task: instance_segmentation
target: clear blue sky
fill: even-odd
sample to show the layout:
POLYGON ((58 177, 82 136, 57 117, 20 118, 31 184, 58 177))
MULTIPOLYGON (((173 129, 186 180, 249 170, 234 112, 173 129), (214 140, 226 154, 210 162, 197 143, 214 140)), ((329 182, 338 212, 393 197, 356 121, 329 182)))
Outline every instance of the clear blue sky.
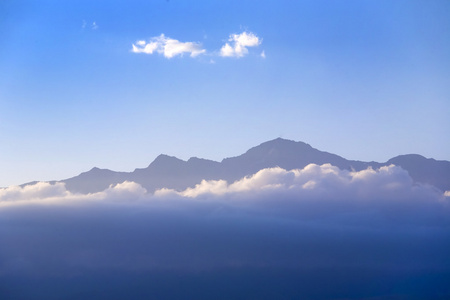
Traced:
POLYGON ((161 152, 184 159, 195 156, 217 160, 237 155, 262 142, 279 137, 307 142, 314 147, 352 159, 384 161, 398 154, 417 153, 438 159, 450 160, 450 0, 369 1, 193 1, 181 0, 159 1, 48 1, 2 0, 0 8, 0 187, 35 180, 65 179, 95 166, 120 171, 131 171, 137 167, 145 167, 161 152), (142 41, 149 44, 161 40, 162 33, 165 40, 178 41, 183 46, 195 46, 203 52, 191 58, 190 51, 167 59, 164 52, 134 53, 132 45, 142 41), (223 57, 220 51, 226 42, 233 47, 230 34, 253 33, 258 39, 258 44, 244 48, 241 57, 223 57))

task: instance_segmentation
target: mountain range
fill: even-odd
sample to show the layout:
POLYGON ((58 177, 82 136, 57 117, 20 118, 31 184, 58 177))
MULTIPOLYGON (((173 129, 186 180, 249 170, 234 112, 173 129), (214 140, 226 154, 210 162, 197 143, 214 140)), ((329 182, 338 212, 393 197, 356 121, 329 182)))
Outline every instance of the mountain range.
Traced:
POLYGON ((432 185, 444 191, 450 190, 450 161, 440 161, 415 154, 402 155, 394 157, 383 163, 349 160, 334 154, 318 150, 303 142, 297 142, 280 138, 259 144, 239 156, 224 159, 220 162, 193 157, 186 161, 171 156, 160 154, 148 167, 136 169, 132 172, 117 172, 107 169, 94 168, 77 176, 63 180, 50 182, 64 182, 68 191, 79 193, 91 193, 101 191, 112 185, 126 181, 133 181, 140 184, 150 192, 163 187, 179 190, 194 186, 204 180, 217 180, 222 179, 232 182, 257 172, 262 169, 277 166, 287 170, 303 168, 312 163, 319 165, 329 163, 342 169, 359 171, 371 167, 375 169, 392 164, 399 166, 408 172, 416 183, 432 185))

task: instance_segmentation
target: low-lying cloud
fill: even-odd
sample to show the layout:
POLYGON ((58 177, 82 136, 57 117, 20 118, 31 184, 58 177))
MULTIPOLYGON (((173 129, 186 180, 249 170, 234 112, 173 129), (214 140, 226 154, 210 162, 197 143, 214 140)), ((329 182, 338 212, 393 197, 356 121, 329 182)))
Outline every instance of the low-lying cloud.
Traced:
POLYGON ((286 170, 279 167, 264 169, 255 174, 230 183, 224 180, 204 180, 194 186, 181 191, 163 188, 150 193, 138 183, 126 181, 110 187, 101 192, 86 194, 79 194, 68 191, 62 182, 53 184, 42 182, 22 187, 15 186, 0 189, 0 211, 9 207, 36 205, 61 206, 117 205, 152 208, 159 207, 167 210, 185 208, 194 211, 214 207, 220 210, 272 217, 294 219, 305 219, 324 218, 339 219, 349 215, 356 222, 366 222, 365 215, 370 214, 372 219, 384 219, 394 223, 423 224, 450 224, 450 196, 432 186, 416 184, 405 170, 394 165, 381 167, 378 171, 371 168, 360 171, 352 171, 342 170, 329 164, 319 165, 311 164, 302 169, 286 170))
POLYGON ((364 203, 371 201, 379 202, 388 200, 397 201, 413 201, 413 199, 428 199, 429 203, 438 202, 444 204, 449 199, 448 192, 443 193, 432 186, 416 184, 405 170, 394 165, 382 167, 376 170, 370 168, 360 171, 354 171, 342 170, 329 164, 319 165, 311 164, 302 169, 286 170, 278 167, 263 169, 255 174, 230 183, 224 180, 204 180, 194 186, 181 191, 165 188, 156 190, 154 194, 150 194, 139 184, 127 181, 110 187, 102 192, 87 194, 74 194, 65 189, 64 183, 51 184, 46 182, 39 182, 35 184, 21 187, 15 186, 0 189, 0 207, 22 202, 49 202, 67 204, 74 199, 83 200, 116 200, 126 202, 138 200, 149 201, 171 198, 200 199, 207 199, 211 201, 215 199, 226 200, 233 204, 235 200, 242 202, 251 199, 265 199, 277 196, 289 197, 292 201, 299 202, 315 199, 319 201, 331 200, 336 201, 340 200, 364 203))
POLYGON ((304 197, 350 198, 360 201, 366 199, 391 197, 410 197, 418 194, 429 193, 434 194, 438 193, 435 189, 429 186, 414 185, 412 180, 406 171, 394 165, 382 167, 376 171, 371 168, 361 171, 352 172, 340 169, 329 164, 320 165, 310 164, 303 169, 286 171, 280 167, 264 169, 251 176, 242 179, 230 184, 223 180, 213 181, 203 181, 192 188, 179 192, 171 190, 159 190, 154 194, 159 196, 168 193, 175 193, 180 196, 193 198, 208 195, 220 196, 225 195, 246 194, 258 197, 274 193, 287 193, 292 196, 299 195, 299 202, 304 197))
POLYGON ((135 182, 123 182, 98 193, 76 194, 67 191, 62 183, 51 184, 43 182, 23 187, 9 187, 0 190, 0 295, 26 299, 51 297, 69 299, 71 295, 87 295, 94 290, 102 291, 94 295, 110 299, 133 295, 138 298, 149 298, 180 299, 216 298, 202 287, 212 287, 226 298, 243 299, 243 293, 250 298, 261 298, 283 294, 288 298, 355 299, 374 297, 396 297, 392 292, 401 288, 402 295, 429 299, 436 295, 450 295, 446 279, 450 273, 448 254, 450 247, 450 196, 431 186, 415 184, 402 168, 391 166, 354 172, 343 170, 327 164, 319 166, 312 164, 298 170, 266 169, 232 183, 223 180, 203 181, 195 186, 181 191, 161 189, 152 194, 135 182), (23 282, 39 282, 24 289, 23 282), (226 289, 218 282, 228 282, 226 289), (54 289, 55 279, 61 288, 54 289), (375 287, 371 282, 384 282, 375 287), (191 289, 185 290, 187 280, 191 289), (433 280, 423 281, 424 276, 433 280))

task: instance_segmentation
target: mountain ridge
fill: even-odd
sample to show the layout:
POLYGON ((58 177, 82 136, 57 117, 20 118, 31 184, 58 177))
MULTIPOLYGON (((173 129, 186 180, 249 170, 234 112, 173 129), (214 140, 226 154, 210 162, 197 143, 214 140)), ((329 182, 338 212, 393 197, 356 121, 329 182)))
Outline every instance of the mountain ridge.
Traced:
POLYGON ((137 168, 131 172, 118 172, 107 169, 102 169, 95 167, 74 177, 54 182, 64 182, 68 191, 82 193, 91 193, 101 191, 112 185, 128 180, 133 181, 140 184, 150 192, 163 187, 181 190, 194 186, 202 180, 216 180, 223 179, 231 182, 253 174, 264 168, 279 167, 289 170, 294 169, 300 169, 311 163, 320 165, 329 163, 342 169, 359 171, 371 167, 375 169, 392 164, 399 166, 407 171, 415 182, 433 185, 444 191, 450 190, 450 162, 437 160, 416 154, 399 155, 390 159, 384 163, 349 160, 335 154, 315 149, 307 143, 278 138, 251 148, 241 155, 225 158, 220 162, 191 156, 187 161, 165 154, 160 154, 145 168, 137 168))

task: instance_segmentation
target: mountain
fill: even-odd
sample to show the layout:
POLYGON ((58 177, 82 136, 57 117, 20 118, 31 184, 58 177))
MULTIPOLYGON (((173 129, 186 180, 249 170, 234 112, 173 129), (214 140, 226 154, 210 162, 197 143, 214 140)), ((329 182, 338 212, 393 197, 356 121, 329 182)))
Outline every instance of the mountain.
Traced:
POLYGON ((219 162, 194 157, 186 161, 167 155, 160 155, 146 168, 136 169, 132 172, 117 172, 105 169, 94 168, 77 176, 61 181, 66 184, 67 189, 73 192, 88 193, 101 191, 107 188, 112 184, 120 183, 126 180, 139 183, 150 192, 163 187, 180 190, 193 186, 203 180, 213 180, 224 179, 230 182, 255 173, 261 169, 278 166, 287 170, 302 168, 311 163, 322 164, 329 163, 342 169, 359 171, 371 167, 375 169, 385 165, 395 164, 408 171, 415 182, 433 185, 442 190, 450 190, 450 161, 439 161, 414 154, 402 155, 393 158, 384 163, 349 160, 334 154, 318 150, 305 143, 278 138, 261 144, 250 149, 245 153, 236 157, 226 158, 219 162))
POLYGON ((107 188, 112 184, 122 183, 128 179, 130 173, 124 172, 117 172, 106 169, 100 169, 95 167, 89 171, 84 172, 79 175, 62 181, 66 184, 66 188, 70 191, 80 193, 89 193, 101 191, 107 188))
POLYGON ((444 191, 450 190, 450 161, 437 160, 430 158, 426 158, 420 155, 414 154, 410 154, 408 155, 401 155, 388 160, 387 165, 393 164, 399 166, 408 171, 409 175, 417 182, 433 185, 444 191))
POLYGON ((350 169, 360 170, 365 169, 370 165, 377 168, 382 165, 374 162, 370 163, 347 160, 337 155, 326 152, 320 151, 303 142, 296 142, 279 138, 274 140, 263 143, 256 147, 252 148, 245 153, 237 157, 227 158, 222 161, 223 169, 236 176, 226 177, 226 179, 233 180, 241 178, 246 175, 253 174, 262 169, 265 168, 278 166, 287 170, 299 168, 303 168, 311 163, 322 165, 322 164, 329 163, 342 169, 350 169))

